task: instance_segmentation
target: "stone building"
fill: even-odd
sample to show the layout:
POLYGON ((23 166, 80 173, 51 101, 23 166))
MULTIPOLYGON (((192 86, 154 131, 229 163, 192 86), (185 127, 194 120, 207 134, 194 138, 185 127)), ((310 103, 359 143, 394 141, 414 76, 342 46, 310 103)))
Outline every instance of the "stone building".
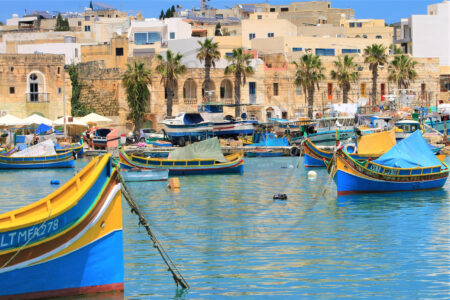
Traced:
POLYGON ((70 113, 71 84, 68 74, 64 74, 64 68, 65 60, 64 55, 38 54, 0 54, 0 110, 2 114, 8 113, 23 118, 36 113, 53 120, 64 115, 63 106, 63 92, 65 92, 66 109, 68 114, 70 113))

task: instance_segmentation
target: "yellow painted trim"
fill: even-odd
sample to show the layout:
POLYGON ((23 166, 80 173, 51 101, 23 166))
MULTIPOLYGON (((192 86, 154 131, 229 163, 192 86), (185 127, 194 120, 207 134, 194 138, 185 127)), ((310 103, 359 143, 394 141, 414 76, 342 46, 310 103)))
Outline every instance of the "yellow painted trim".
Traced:
POLYGON ((107 154, 101 158, 96 157, 81 171, 60 188, 44 198, 25 207, 9 212, 0 215, 0 232, 11 231, 41 223, 46 219, 53 218, 67 211, 76 205, 81 198, 85 195, 97 180, 104 167, 108 162, 111 154, 107 154), (49 203, 52 211, 49 217, 48 204, 49 203), (77 187, 77 180, 80 180, 80 188, 77 187))

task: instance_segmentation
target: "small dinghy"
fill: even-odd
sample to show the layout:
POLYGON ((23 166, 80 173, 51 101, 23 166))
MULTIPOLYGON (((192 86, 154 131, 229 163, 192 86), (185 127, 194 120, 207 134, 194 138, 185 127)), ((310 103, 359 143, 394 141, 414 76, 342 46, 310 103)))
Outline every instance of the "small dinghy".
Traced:
POLYGON ((122 169, 121 174, 124 180, 128 182, 132 182, 153 181, 167 181, 168 179, 169 170, 167 169, 148 169, 134 168, 132 169, 127 170, 123 170, 122 169))

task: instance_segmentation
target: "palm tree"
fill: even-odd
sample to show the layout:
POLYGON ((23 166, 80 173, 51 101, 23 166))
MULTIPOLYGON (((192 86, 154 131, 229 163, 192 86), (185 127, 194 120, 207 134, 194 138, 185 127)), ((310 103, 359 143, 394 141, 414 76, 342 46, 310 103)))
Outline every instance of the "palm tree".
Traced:
POLYGON ((204 61, 205 65, 205 86, 204 90, 205 90, 205 95, 208 95, 206 92, 209 91, 210 77, 210 72, 211 66, 215 68, 215 63, 219 60, 221 56, 218 47, 218 43, 214 43, 212 39, 206 38, 204 42, 198 41, 200 47, 197 53, 197 57, 200 61, 204 61))
POLYGON ((136 60, 133 66, 127 63, 127 68, 126 72, 122 76, 122 81, 126 88, 127 98, 127 102, 130 110, 129 117, 133 122, 136 130, 140 129, 141 122, 145 114, 150 96, 148 85, 152 83, 152 78, 151 80, 152 73, 150 69, 145 68, 144 63, 136 60))
POLYGON ((364 62, 369 64, 369 68, 372 72, 372 93, 371 97, 372 105, 376 105, 377 84, 378 74, 378 66, 383 65, 387 63, 386 47, 381 44, 374 44, 367 46, 364 50, 365 60, 364 62))
POLYGON ((250 66, 250 62, 253 57, 251 53, 244 53, 243 47, 233 49, 231 58, 228 56, 226 57, 230 64, 225 68, 225 75, 234 74, 235 78, 234 90, 235 92, 235 117, 239 117, 241 112, 240 111, 240 90, 241 84, 246 85, 246 77, 254 73, 254 69, 250 66))
POLYGON ((175 55, 171 50, 167 50, 165 60, 162 55, 158 54, 156 57, 158 64, 156 67, 156 71, 160 74, 161 78, 161 82, 163 82, 166 90, 167 90, 167 103, 166 112, 167 116, 172 116, 172 106, 173 102, 174 90, 177 81, 178 75, 184 74, 186 71, 186 66, 181 63, 182 54, 178 53, 175 55))
POLYGON ((389 67, 389 75, 388 79, 393 82, 397 83, 398 89, 404 88, 408 88, 411 82, 416 79, 418 75, 415 69, 417 62, 413 60, 410 56, 402 54, 402 55, 397 56, 390 62, 389 67))
POLYGON ((397 55, 404 54, 403 49, 394 44, 391 44, 389 48, 391 52, 392 55, 397 55))
POLYGON ((334 65, 337 70, 332 70, 330 73, 332 79, 337 81, 343 92, 343 103, 348 103, 348 93, 351 87, 351 82, 355 82, 359 77, 359 70, 358 72, 359 65, 352 60, 355 58, 348 55, 345 55, 342 60, 342 57, 338 57, 338 60, 334 61, 334 65))
POLYGON ((322 65, 320 57, 316 55, 310 54, 305 54, 300 58, 299 62, 294 62, 296 69, 295 80, 295 84, 302 87, 306 96, 307 92, 308 102, 308 117, 313 119, 314 92, 316 87, 319 91, 319 82, 325 78, 323 72, 325 69, 322 65))

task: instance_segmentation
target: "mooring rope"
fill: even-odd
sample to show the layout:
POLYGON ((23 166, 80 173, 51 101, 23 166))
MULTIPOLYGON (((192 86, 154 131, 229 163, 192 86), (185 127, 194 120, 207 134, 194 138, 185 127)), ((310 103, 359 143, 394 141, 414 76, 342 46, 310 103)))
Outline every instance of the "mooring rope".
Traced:
POLYGON ((139 222, 146 230, 149 236, 153 243, 153 245, 158 251, 163 260, 168 267, 169 272, 170 271, 177 286, 180 285, 183 289, 188 289, 189 285, 184 278, 166 251, 157 237, 153 232, 150 227, 145 217, 141 211, 128 190, 128 189, 119 171, 118 175, 121 183, 122 189, 122 193, 125 199, 131 208, 133 212, 137 214, 139 218, 139 222))
POLYGON ((48 215, 42 224, 40 225, 38 230, 34 230, 34 232, 32 236, 28 238, 26 242, 22 245, 10 259, 2 265, 1 269, 6 267, 28 244, 36 235, 46 223, 48 220, 51 214, 52 210, 52 208, 51 208, 48 215))

